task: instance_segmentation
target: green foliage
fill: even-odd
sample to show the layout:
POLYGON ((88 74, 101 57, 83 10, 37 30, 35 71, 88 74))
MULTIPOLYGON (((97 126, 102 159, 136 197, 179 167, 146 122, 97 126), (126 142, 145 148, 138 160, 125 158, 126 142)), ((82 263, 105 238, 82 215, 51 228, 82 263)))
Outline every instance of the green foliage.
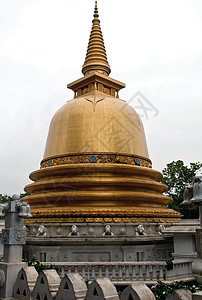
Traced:
MULTIPOLYGON (((1 194, 0 195, 0 203, 5 203, 11 201, 12 201, 12 197, 8 195, 4 194, 5 195, 1 194)), ((27 193, 21 193, 20 195, 20 199, 27 196, 28 195, 30 194, 27 193)))
POLYGON ((8 195, 4 195, 0 194, 0 203, 5 203, 11 201, 12 201, 12 197, 8 195))
MULTIPOLYGON (((12 201, 12 197, 10 195, 4 194, 5 195, 1 194, 0 195, 0 205, 2 203, 6 203, 12 201)), ((26 193, 21 193, 20 195, 20 199, 30 194, 26 193)), ((0 219, 4 219, 4 217, 0 217, 0 219)))
POLYGON ((181 289, 186 289, 190 291, 192 293, 194 293, 202 290, 202 286, 200 285, 189 285, 189 284, 182 281, 177 281, 172 285, 168 285, 159 280, 156 285, 151 287, 151 289, 155 296, 157 300, 164 300, 171 294, 176 290, 181 289))
POLYGON ((20 193, 20 199, 29 195, 29 193, 20 193))
POLYGON ((87 288, 89 287, 89 279, 85 279, 85 283, 87 288))
POLYGON ((181 213, 186 218, 198 218, 198 210, 197 206, 195 210, 189 210, 180 205, 183 201, 183 196, 185 188, 185 185, 192 182, 193 177, 195 176, 197 171, 202 167, 202 163, 197 162, 195 163, 190 163, 189 167, 185 165, 183 161, 179 160, 178 161, 174 161, 168 164, 167 164, 166 168, 162 171, 163 175, 162 183, 166 184, 168 186, 168 190, 165 194, 169 196, 174 200, 172 204, 169 205, 169 208, 173 209, 181 213))
MULTIPOLYGON (((0 203, 5 203, 11 201, 12 201, 12 197, 10 195, 4 194, 5 195, 1 194, 0 194, 0 203)), ((30 194, 26 193, 21 193, 20 195, 20 199, 30 194)))
POLYGON ((61 271, 59 267, 54 265, 50 265, 42 264, 38 259, 34 258, 33 258, 29 261, 25 259, 23 260, 28 263, 28 266, 34 266, 37 272, 39 273, 43 270, 51 269, 55 269, 59 275, 61 272, 61 271))

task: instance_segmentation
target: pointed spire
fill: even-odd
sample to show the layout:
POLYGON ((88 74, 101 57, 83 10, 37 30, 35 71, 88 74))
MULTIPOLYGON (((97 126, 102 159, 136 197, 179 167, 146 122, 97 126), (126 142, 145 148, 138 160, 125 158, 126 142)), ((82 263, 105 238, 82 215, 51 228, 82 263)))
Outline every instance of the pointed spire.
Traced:
POLYGON ((95 5, 94 14, 94 18, 97 18, 98 20, 99 17, 97 3, 97 1, 95 1, 95 5))
POLYGON ((100 27, 100 23, 97 5, 97 1, 95 1, 94 19, 93 19, 92 23, 93 23, 89 41, 86 57, 84 64, 82 68, 82 73, 85 75, 92 71, 97 71, 102 73, 106 75, 109 75, 111 71, 107 58, 104 42, 101 29, 100 27))

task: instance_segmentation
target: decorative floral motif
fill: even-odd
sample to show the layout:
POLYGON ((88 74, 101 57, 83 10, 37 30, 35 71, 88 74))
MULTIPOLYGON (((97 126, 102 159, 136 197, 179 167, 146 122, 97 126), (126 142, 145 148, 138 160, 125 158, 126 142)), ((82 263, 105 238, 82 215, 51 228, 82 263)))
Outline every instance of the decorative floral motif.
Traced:
POLYGON ((111 163, 133 165, 137 165, 143 167, 152 168, 152 164, 150 160, 146 158, 133 155, 130 156, 122 154, 100 154, 90 153, 92 154, 87 154, 71 155, 59 157, 54 158, 42 161, 41 166, 41 168, 53 167, 54 166, 68 164, 72 164, 91 163, 111 163))
POLYGON ((63 209, 62 212, 63 217, 54 218, 57 215, 61 215, 61 210, 56 209, 52 210, 37 210, 36 214, 33 210, 33 219, 25 220, 25 223, 46 223, 50 222, 55 223, 59 222, 80 223, 131 223, 129 222, 138 223, 143 223, 147 222, 156 223, 175 223, 179 222, 180 218, 179 213, 170 210, 168 215, 168 209, 140 209, 132 210, 134 209, 128 210, 124 209, 120 210, 116 209, 111 210, 103 209, 95 209, 97 210, 89 209, 77 209, 74 218, 71 217, 72 213, 72 209, 63 209))
POLYGON ((2 230, 2 244, 9 245, 24 245, 26 242, 26 230, 19 229, 7 228, 2 230))

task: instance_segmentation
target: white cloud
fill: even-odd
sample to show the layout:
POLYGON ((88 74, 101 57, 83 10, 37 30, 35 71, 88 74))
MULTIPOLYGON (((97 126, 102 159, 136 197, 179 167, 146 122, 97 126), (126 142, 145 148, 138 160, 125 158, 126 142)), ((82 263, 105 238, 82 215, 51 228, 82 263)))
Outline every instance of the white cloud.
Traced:
MULTIPOLYGON (((139 89, 159 111, 159 116, 144 121, 150 155, 156 169, 162 169, 168 162, 178 159, 182 159, 187 163, 201 160, 201 153, 202 143, 200 139, 201 115, 202 102, 201 85, 202 73, 201 69, 202 61, 202 6, 200 0, 152 0, 128 0, 124 2, 119 0, 104 0, 98 2, 102 29, 113 77, 127 84, 127 88, 120 95, 128 101, 139 89)), ((56 110, 72 97, 72 92, 66 89, 66 84, 81 76, 81 67, 84 61, 91 25, 94 1, 80 0, 29 0, 7 1, 3 0, 0 4, 0 67, 0 141, 0 162, 1 168, 0 179, 0 193, 13 193, 21 191, 28 181, 28 176, 30 172, 37 169, 42 158, 50 119, 56 110)))

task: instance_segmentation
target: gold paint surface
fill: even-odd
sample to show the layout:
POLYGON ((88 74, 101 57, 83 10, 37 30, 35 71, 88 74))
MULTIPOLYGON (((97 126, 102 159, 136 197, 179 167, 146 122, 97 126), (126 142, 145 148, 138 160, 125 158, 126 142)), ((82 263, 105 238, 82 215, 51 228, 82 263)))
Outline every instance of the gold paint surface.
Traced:
MULTIPOLYGON (((66 156, 71 154, 86 153, 125 153, 123 154, 142 156, 148 159, 149 158, 145 136, 142 122, 135 110, 123 101, 113 97, 106 97, 102 102, 97 102, 95 111, 91 102, 87 101, 85 97, 82 96, 68 102, 56 112, 51 122, 48 135, 44 156, 44 159, 48 159, 56 156, 66 156)), ((95 96, 100 98, 100 93, 95 91, 95 96)))
POLYGON ((74 99, 69 101, 59 109, 53 117, 50 126, 43 159, 41 163, 41 169, 31 173, 30 178, 33 182, 25 187, 25 191, 31 194, 22 199, 30 204, 33 217, 30 221, 26 219, 26 223, 61 222, 94 222, 98 223, 129 222, 178 222, 181 217, 179 213, 168 209, 167 205, 172 202, 172 199, 162 194, 168 188, 163 184, 159 182, 162 177, 161 173, 152 169, 142 122, 136 111, 123 100, 119 99, 119 90, 126 86, 122 83, 107 76, 111 71, 108 63, 96 4, 92 29, 85 61, 82 70, 84 77, 69 84, 68 87, 74 91, 74 99))
POLYGON ((100 208, 95 212, 89 207, 84 210, 79 209, 79 208, 74 211, 70 209, 65 209, 62 207, 59 209, 47 209, 37 210, 33 209, 32 212, 34 218, 26 221, 26 223, 49 222, 75 222, 98 223, 120 223, 139 222, 174 223, 179 222, 181 215, 177 212, 173 211, 169 209, 163 209, 155 208, 151 209, 145 208, 136 208, 128 210, 123 207, 120 209, 106 209, 100 208), (96 216, 99 215, 99 217, 96 216))
POLYGON ((81 153, 63 156, 49 157, 51 158, 46 159, 41 162, 41 168, 51 167, 54 166, 66 164, 70 164, 89 163, 117 163, 135 165, 139 165, 145 167, 151 168, 153 166, 152 165, 151 161, 147 158, 142 157, 135 155, 127 155, 115 153, 97 153, 93 152, 95 153, 81 153), (93 158, 94 160, 91 159, 93 158))
POLYGON ((102 163, 98 164, 84 163, 86 164, 68 165, 60 165, 44 168, 34 172, 30 177, 36 181, 31 184, 27 185, 25 189, 30 195, 22 199, 31 204, 34 219, 59 217, 71 219, 70 215, 80 218, 86 217, 90 218, 94 218, 92 222, 96 222, 95 218, 99 219, 101 217, 113 216, 115 222, 123 222, 123 218, 134 217, 140 218, 139 221, 146 216, 152 218, 174 218, 179 219, 181 215, 166 208, 167 205, 173 201, 169 198, 161 193, 168 189, 164 184, 158 182, 162 177, 161 173, 150 168, 133 165, 113 164, 108 164, 102 163))
POLYGON ((84 64, 82 68, 82 71, 84 75, 93 70, 98 70, 108 75, 110 74, 111 70, 108 62, 105 48, 102 33, 100 26, 100 22, 98 13, 97 2, 95 5, 94 16, 94 18, 92 22, 92 28, 89 41, 86 57, 84 64))

